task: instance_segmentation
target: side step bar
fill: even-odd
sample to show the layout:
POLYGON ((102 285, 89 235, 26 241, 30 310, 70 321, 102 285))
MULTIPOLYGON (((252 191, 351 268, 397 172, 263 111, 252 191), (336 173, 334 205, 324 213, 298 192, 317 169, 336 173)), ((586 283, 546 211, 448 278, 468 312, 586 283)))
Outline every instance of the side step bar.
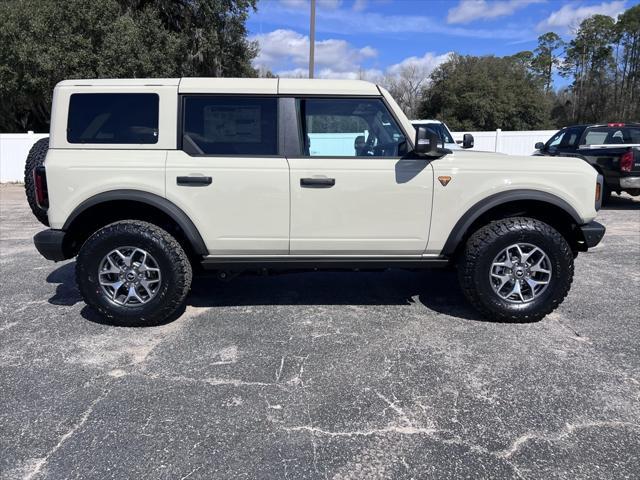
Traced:
POLYGON ((319 257, 293 257, 289 258, 283 257, 262 258, 256 257, 205 257, 202 262, 203 269, 212 270, 246 270, 257 269, 290 270, 319 270, 342 269, 346 270, 361 269, 402 268, 413 269, 441 268, 450 265, 450 259, 443 257, 424 258, 364 257, 327 258, 319 257))

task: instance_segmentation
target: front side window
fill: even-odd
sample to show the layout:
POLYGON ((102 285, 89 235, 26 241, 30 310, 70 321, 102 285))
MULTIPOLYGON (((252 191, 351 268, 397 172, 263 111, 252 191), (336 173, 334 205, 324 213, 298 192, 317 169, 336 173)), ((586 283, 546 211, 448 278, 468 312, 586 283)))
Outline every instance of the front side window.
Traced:
POLYGON ((72 94, 70 98, 67 129, 67 142, 72 143, 119 144, 156 144, 158 139, 159 98, 157 94, 122 93, 84 93, 80 94, 72 94))
POLYGON ((382 101, 378 99, 340 99, 321 98, 300 100, 299 107, 302 123, 302 140, 305 156, 351 157, 395 157, 406 153, 406 140, 404 135, 382 101))
POLYGON ((201 95, 199 96, 185 96, 183 107, 183 150, 192 155, 278 155, 277 131, 277 99, 273 97, 258 97, 201 95))
POLYGON ((561 130, 552 137, 548 142, 547 147, 558 147, 564 136, 566 132, 565 130, 561 130))
POLYGON ((558 132, 551 138, 547 144, 547 148, 556 149, 572 149, 578 147, 578 143, 584 128, 576 127, 562 129, 558 132))

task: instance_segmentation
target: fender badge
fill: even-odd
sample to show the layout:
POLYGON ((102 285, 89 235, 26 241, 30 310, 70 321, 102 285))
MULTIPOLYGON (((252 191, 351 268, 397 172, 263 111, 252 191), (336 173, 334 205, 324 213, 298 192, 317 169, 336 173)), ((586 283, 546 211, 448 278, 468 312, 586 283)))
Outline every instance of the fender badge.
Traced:
POLYGON ((439 176, 438 179, 441 184, 445 187, 448 185, 452 178, 451 176, 439 176))

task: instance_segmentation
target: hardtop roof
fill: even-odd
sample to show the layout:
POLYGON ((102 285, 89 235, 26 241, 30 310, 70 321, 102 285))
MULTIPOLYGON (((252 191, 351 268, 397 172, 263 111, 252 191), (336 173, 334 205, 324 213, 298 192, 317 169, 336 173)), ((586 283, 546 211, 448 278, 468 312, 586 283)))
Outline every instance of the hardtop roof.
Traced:
POLYGON ((115 79, 89 79, 65 80, 58 83, 58 87, 90 86, 103 87, 112 87, 171 86, 178 86, 178 93, 211 93, 272 94, 311 95, 381 95, 377 85, 363 80, 323 79, 255 78, 224 78, 186 77, 182 78, 115 79))

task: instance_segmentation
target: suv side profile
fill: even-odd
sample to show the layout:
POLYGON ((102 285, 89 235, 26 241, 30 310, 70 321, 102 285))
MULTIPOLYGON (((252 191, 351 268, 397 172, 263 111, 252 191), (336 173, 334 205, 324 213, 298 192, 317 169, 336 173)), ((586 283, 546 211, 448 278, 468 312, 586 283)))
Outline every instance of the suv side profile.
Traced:
POLYGON ((462 289, 471 303, 487 317, 504 321, 533 321, 556 309, 571 288, 574 255, 599 243, 605 227, 593 221, 600 205, 602 178, 586 163, 577 159, 519 157, 517 162, 506 155, 440 148, 438 135, 422 127, 416 131, 387 91, 369 82, 338 80, 185 78, 181 79, 74 80, 59 82, 54 91, 49 144, 35 144, 26 166, 27 195, 39 219, 51 227, 34 236, 35 246, 46 259, 58 261, 76 257, 76 280, 85 302, 116 325, 150 325, 169 319, 184 302, 195 270, 233 272, 269 269, 337 269, 424 268, 457 265, 462 289))

